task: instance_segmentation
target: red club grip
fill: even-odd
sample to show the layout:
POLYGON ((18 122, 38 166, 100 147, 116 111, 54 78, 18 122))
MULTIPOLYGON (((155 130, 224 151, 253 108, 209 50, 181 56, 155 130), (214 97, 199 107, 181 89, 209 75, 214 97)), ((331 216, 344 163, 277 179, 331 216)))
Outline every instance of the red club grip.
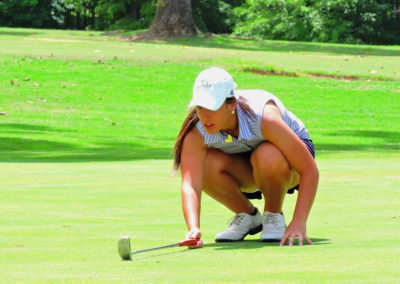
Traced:
POLYGON ((193 245, 198 244, 196 243, 200 240, 196 239, 187 239, 185 240, 184 240, 180 242, 179 241, 179 246, 184 246, 193 245))

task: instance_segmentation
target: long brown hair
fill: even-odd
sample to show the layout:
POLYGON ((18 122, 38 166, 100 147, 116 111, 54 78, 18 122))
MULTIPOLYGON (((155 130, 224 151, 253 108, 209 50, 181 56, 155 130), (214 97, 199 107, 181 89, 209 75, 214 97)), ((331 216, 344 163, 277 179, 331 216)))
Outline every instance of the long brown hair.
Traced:
MULTIPOLYGON (((188 114, 183 123, 180 131, 177 137, 173 152, 174 156, 173 173, 174 174, 178 171, 181 163, 181 155, 183 143, 186 136, 193 128, 199 120, 195 106, 188 114)), ((249 106, 245 98, 239 96, 239 100, 233 97, 226 98, 225 103, 230 104, 237 102, 243 111, 247 114, 256 119, 256 116, 253 111, 249 106)))

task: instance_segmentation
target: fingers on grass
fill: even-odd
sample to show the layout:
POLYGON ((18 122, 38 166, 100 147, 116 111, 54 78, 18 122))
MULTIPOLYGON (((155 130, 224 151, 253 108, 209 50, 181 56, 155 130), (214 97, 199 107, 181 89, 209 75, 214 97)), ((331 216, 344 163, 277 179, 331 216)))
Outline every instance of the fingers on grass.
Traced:
POLYGON ((306 236, 304 236, 304 239, 311 245, 315 244, 306 236))
POLYGON ((285 234, 281 240, 280 245, 281 246, 287 245, 286 244, 288 239, 288 235, 285 234))
POLYGON ((291 235, 289 238, 289 246, 293 246, 295 237, 295 235, 291 235))
POLYGON ((198 240, 196 244, 189 246, 190 249, 195 249, 203 247, 203 242, 202 240, 198 240))
POLYGON ((283 246, 288 242, 288 243, 289 246, 293 246, 294 242, 296 237, 298 237, 298 242, 299 246, 302 246, 304 243, 304 239, 308 244, 313 245, 314 243, 305 235, 298 235, 292 234, 294 235, 287 236, 285 235, 281 240, 280 245, 283 246))
POLYGON ((304 236, 300 235, 299 234, 298 241, 299 246, 302 246, 303 244, 303 237, 304 236))

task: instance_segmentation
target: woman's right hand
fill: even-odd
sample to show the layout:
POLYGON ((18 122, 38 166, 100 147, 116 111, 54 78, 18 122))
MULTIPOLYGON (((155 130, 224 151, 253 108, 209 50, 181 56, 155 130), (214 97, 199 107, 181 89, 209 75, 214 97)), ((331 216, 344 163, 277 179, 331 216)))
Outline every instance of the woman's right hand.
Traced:
POLYGON ((203 241, 201 239, 201 232, 199 228, 192 228, 186 235, 186 239, 196 239, 197 241, 197 243, 193 245, 187 246, 191 249, 200 248, 203 246, 203 241))

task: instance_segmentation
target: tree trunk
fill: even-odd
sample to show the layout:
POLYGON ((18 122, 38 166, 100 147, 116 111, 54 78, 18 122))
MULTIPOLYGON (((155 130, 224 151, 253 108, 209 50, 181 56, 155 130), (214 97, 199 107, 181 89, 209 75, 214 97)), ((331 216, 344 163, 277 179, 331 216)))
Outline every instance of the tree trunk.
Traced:
POLYGON ((191 6, 191 0, 158 0, 156 4, 157 8, 155 17, 149 29, 144 33, 134 36, 133 39, 163 39, 177 37, 186 37, 196 35, 198 30, 194 23, 191 6))

